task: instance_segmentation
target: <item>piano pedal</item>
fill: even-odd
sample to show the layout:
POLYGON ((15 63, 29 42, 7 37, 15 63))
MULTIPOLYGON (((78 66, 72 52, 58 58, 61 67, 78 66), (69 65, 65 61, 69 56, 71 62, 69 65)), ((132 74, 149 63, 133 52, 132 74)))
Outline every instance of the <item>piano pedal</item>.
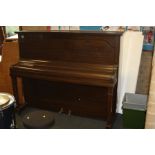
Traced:
POLYGON ((57 113, 62 114, 63 112, 63 108, 61 107, 59 112, 57 113))
POLYGON ((68 111, 68 116, 71 116, 71 110, 68 111))

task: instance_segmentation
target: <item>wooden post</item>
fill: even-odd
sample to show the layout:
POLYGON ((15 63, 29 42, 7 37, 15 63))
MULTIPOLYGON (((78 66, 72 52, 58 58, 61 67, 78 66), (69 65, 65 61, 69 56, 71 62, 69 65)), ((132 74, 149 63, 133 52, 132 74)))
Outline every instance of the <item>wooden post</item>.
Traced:
POLYGON ((108 95, 107 93, 108 97, 108 101, 106 102, 108 102, 107 106, 108 104, 107 111, 107 117, 108 115, 107 120, 106 128, 112 128, 113 116, 113 99, 114 91, 113 87, 108 87, 108 95))

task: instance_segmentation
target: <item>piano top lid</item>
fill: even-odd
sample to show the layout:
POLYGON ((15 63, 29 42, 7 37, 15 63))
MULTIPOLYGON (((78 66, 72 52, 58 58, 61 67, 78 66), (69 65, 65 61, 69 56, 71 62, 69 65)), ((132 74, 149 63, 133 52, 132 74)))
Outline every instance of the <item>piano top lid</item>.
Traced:
POLYGON ((46 30, 23 30, 21 31, 16 31, 15 33, 19 34, 24 33, 71 33, 82 34, 80 33, 85 34, 101 34, 104 35, 102 34, 107 35, 118 35, 119 36, 123 34, 123 32, 117 31, 90 31, 76 30, 50 30, 52 31, 46 30))

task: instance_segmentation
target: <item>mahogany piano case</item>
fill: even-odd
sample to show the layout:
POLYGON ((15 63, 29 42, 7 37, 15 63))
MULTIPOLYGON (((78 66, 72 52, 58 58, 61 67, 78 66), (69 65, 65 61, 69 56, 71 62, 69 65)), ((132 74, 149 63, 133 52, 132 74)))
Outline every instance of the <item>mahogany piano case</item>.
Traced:
POLYGON ((119 52, 121 32, 112 32, 80 31, 21 31, 18 32, 19 40, 20 58, 19 62, 10 68, 10 73, 12 80, 14 93, 18 106, 18 91, 17 78, 22 78, 23 84, 23 92, 27 105, 54 111, 61 111, 72 114, 83 116, 103 119, 107 121, 107 128, 111 128, 115 114, 116 106, 117 82, 118 77, 117 76, 119 60, 119 52))

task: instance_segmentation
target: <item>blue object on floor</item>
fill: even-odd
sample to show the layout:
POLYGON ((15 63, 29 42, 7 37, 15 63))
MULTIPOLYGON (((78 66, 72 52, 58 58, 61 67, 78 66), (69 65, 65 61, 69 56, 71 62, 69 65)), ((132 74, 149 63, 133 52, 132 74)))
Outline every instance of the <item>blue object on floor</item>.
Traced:
POLYGON ((154 48, 153 44, 150 44, 148 43, 143 45, 143 50, 148 51, 152 51, 154 48))

